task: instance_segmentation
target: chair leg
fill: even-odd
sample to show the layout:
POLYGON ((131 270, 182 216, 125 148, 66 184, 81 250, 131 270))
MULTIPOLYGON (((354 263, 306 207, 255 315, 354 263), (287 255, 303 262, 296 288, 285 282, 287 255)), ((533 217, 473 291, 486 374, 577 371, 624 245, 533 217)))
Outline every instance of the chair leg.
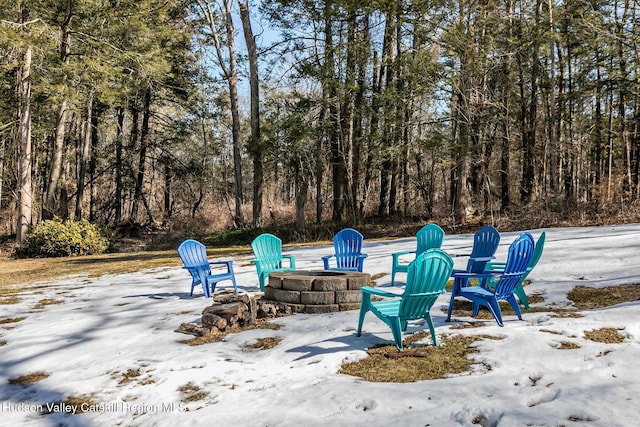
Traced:
POLYGON ((237 285, 236 281, 235 276, 232 265, 229 265, 229 269, 228 272, 230 273, 232 284, 233 282, 234 291, 236 295, 238 294, 237 285))
POLYGON ((472 317, 476 317, 478 315, 481 305, 480 303, 476 301, 472 301, 472 317))
MULTIPOLYGON (((205 281, 201 282, 203 290, 204 295, 207 299, 208 298, 211 296, 212 292, 209 291, 209 286, 207 282, 208 281, 205 281)), ((215 287, 215 283, 213 286, 215 287)))
POLYGON ((503 327, 504 325, 502 319, 501 312, 498 301, 494 298, 488 302, 487 306, 496 320, 499 326, 503 327))
POLYGON ((529 308, 529 303, 528 298, 521 284, 520 284, 514 289, 514 293, 518 296, 519 301, 523 304, 524 308, 528 310, 529 308))
POLYGON ((454 301, 457 295, 457 291, 455 281, 454 279, 454 285, 452 289, 450 301, 447 315, 446 322, 449 322, 451 317, 452 312, 454 303, 454 301))
POLYGON ((432 338, 432 339, 434 346, 439 346, 439 343, 436 336, 435 331, 434 325, 432 319, 429 312, 424 317, 428 325, 432 338))
POLYGON ((401 324, 400 319, 396 317, 397 318, 390 318, 388 323, 391 329, 395 344, 399 351, 403 353, 402 333, 401 328, 401 324))
POLYGON ((368 294, 363 294, 361 300, 359 318, 357 331, 356 336, 361 336, 361 333, 363 321, 366 314, 369 310, 370 304, 370 295, 368 294))
POLYGON ((513 309, 517 316, 519 320, 523 320, 521 314, 521 313, 518 302, 513 294, 511 297, 507 299, 507 300, 513 309))

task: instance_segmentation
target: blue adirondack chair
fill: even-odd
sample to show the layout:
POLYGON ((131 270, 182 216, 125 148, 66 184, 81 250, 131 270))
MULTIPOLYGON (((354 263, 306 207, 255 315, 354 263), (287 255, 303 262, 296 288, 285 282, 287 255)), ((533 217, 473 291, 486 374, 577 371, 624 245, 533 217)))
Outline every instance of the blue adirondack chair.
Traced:
POLYGON ((405 289, 401 295, 389 292, 373 287, 361 287, 362 295, 358 325, 357 336, 361 335, 363 321, 366 313, 371 311, 391 328, 395 344, 399 351, 403 351, 402 332, 406 330, 408 321, 424 318, 428 324, 434 346, 439 346, 432 319, 429 312, 440 294, 445 291, 445 287, 453 267, 453 262, 450 256, 439 249, 432 249, 422 253, 413 261, 409 264, 405 289), (371 295, 376 296, 394 298, 381 301, 371 301, 371 295))
POLYGON ((233 284, 234 290, 237 295, 237 286, 232 264, 234 261, 209 261, 207 258, 206 249, 204 245, 198 241, 189 239, 180 244, 177 251, 184 265, 184 268, 188 270, 192 278, 191 291, 191 297, 194 289, 199 283, 202 287, 204 295, 208 298, 214 293, 217 283, 226 280, 230 280, 233 284), (212 266, 218 268, 219 273, 212 274, 212 266))
POLYGON ((253 240, 251 244, 255 259, 251 261, 256 266, 260 289, 263 293, 266 280, 267 280, 269 273, 274 272, 291 270, 295 270, 295 256, 282 254, 282 243, 281 239, 269 233, 265 233, 260 235, 253 240), (283 260, 288 259, 289 266, 283 266, 283 260))
POLYGON ((534 248, 534 241, 530 233, 524 232, 509 247, 507 260, 503 271, 495 272, 490 271, 477 273, 471 272, 462 272, 454 273, 454 277, 460 277, 468 279, 473 278, 480 280, 478 286, 464 286, 453 291, 449 307, 447 320, 449 320, 453 307, 455 297, 463 297, 472 301, 472 316, 477 316, 480 306, 487 307, 497 322, 499 326, 503 326, 502 318, 499 301, 508 301, 519 319, 522 320, 520 309, 514 294, 514 290, 526 272, 533 256, 534 248), (495 279, 495 287, 487 286, 487 280, 495 279))
MULTIPOLYGON (((528 298, 523 288, 523 283, 533 269, 537 264, 542 254, 546 237, 546 233, 542 232, 535 244, 533 255, 530 263, 526 270, 525 274, 517 285, 514 291, 519 301, 524 305, 525 309, 529 309, 529 303, 528 298)), ((507 262, 489 262, 485 267, 485 271, 504 271, 507 262)), ((495 287, 495 280, 490 280, 487 282, 490 287, 495 287)))
POLYGON ((368 257, 368 254, 363 254, 362 251, 363 236, 357 231, 351 228, 345 228, 336 234, 333 239, 334 249, 335 253, 331 255, 322 256, 325 271, 326 270, 345 270, 363 272, 363 260, 368 257), (335 257, 335 266, 331 265, 330 260, 335 257))
MULTIPOLYGON (((499 245, 500 239, 500 234, 497 229, 488 225, 483 227, 474 234, 474 239, 471 254, 459 254, 455 257, 464 256, 469 256, 465 270, 453 270, 452 274, 454 278, 452 294, 450 304, 453 304, 454 295, 463 287, 466 286, 469 279, 466 275, 456 274, 459 273, 482 273, 487 263, 494 259, 494 255, 499 245)), ((450 321, 450 311, 447 320, 450 321)))
POLYGON ((395 285, 395 275, 400 272, 406 273, 408 270, 408 263, 401 263, 401 257, 407 258, 406 256, 410 254, 415 254, 415 257, 430 249, 441 249, 445 234, 442 228, 435 224, 427 224, 420 229, 416 234, 417 244, 417 249, 414 251, 405 251, 392 254, 392 273, 391 284, 395 285))

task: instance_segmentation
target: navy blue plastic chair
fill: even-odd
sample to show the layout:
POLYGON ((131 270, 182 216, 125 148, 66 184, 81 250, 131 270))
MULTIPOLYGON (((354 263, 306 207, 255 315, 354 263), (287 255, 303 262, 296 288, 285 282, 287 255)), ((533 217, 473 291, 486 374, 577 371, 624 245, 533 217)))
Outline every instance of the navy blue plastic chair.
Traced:
POLYGON ((465 256, 469 257, 465 270, 453 269, 452 276, 454 277, 453 288, 450 305, 453 303, 454 296, 462 287, 466 286, 469 279, 466 275, 456 274, 459 273, 482 273, 485 269, 486 264, 495 258, 494 256, 500 242, 500 234, 497 229, 489 225, 483 227, 474 234, 474 239, 471 254, 461 254, 455 255, 456 257, 465 256))
POLYGON ((234 261, 209 261, 207 258, 206 249, 204 245, 198 241, 189 239, 181 243, 177 250, 180 257, 184 265, 184 268, 188 270, 192 278, 191 291, 190 295, 192 296, 194 288, 198 285, 202 286, 204 295, 208 298, 214 293, 217 283, 225 280, 229 280, 233 283, 234 291, 237 295, 237 286, 232 264, 234 261), (223 272, 212 274, 212 267, 218 268, 223 272))
POLYGON ((342 270, 362 272, 364 259, 368 257, 368 254, 363 254, 362 251, 363 236, 357 231, 351 228, 345 228, 336 234, 333 239, 334 249, 335 253, 332 255, 327 255, 322 257, 325 270, 342 270), (331 265, 331 258, 335 258, 335 265, 331 265))
POLYGON ((521 279, 526 273, 532 259, 535 245, 533 238, 530 233, 522 233, 509 247, 507 260, 503 271, 495 272, 490 271, 482 272, 461 272, 453 273, 454 278, 467 279, 477 279, 480 283, 476 286, 463 286, 453 290, 449 307, 447 321, 449 320, 453 309, 453 305, 455 297, 463 297, 472 301, 472 316, 476 316, 481 306, 487 307, 497 322, 499 326, 503 326, 502 318, 499 301, 508 301, 519 319, 522 320, 521 312, 514 291, 521 279), (493 282, 493 288, 487 285, 488 280, 493 282))
MULTIPOLYGON (((535 244, 534 253, 526 272, 520 280, 514 291, 518 299, 525 309, 529 309, 529 303, 528 298, 523 288, 524 283, 529 274, 537 264, 542 255, 543 250, 546 238, 546 233, 542 232, 535 244)), ((488 271, 503 271, 506 264, 505 262, 492 262, 487 263, 485 270, 488 271)), ((493 287, 493 281, 488 281, 488 286, 493 287)))

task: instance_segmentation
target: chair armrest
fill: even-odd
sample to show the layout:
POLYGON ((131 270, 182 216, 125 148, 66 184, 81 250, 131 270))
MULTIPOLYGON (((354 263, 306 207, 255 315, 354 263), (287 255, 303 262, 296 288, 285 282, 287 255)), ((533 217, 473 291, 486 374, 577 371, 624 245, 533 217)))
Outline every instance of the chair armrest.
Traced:
POLYGON ((284 259, 288 259, 290 266, 293 269, 295 269, 295 256, 291 255, 283 255, 282 257, 284 261, 284 259))
POLYGON ((481 273, 477 273, 462 271, 459 270, 452 273, 452 277, 473 278, 490 278, 503 275, 501 272, 497 272, 487 271, 481 273))
POLYGON ((210 260, 209 265, 225 265, 229 266, 234 262, 230 260, 231 261, 211 261, 210 260))
POLYGON ((364 259, 368 257, 368 254, 361 254, 357 256, 359 259, 364 259))
POLYGON ((407 255, 413 253, 415 253, 415 251, 401 251, 403 252, 392 253, 392 256, 394 259, 400 257, 398 256, 407 255))
POLYGON ((493 256, 488 256, 486 257, 470 257, 471 260, 482 262, 488 262, 496 258, 493 256))
POLYGON ((386 297, 392 297, 399 298, 403 296, 400 294, 388 292, 377 288, 366 286, 360 288, 362 292, 367 294, 386 297))
POLYGON ((322 256, 321 258, 323 262, 323 266, 325 270, 329 270, 330 268, 330 259, 335 256, 333 255, 324 255, 326 256, 322 256))

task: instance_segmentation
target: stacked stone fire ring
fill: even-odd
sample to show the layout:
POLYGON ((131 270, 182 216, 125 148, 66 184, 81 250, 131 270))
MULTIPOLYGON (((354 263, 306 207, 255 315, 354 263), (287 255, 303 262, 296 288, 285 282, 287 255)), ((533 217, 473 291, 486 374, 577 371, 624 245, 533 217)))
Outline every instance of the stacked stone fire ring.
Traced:
POLYGON ((348 271, 328 270, 311 271, 307 270, 296 270, 270 273, 264 294, 263 299, 283 303, 291 307, 293 312, 304 313, 325 313, 359 309, 361 298, 361 287, 369 285, 372 275, 365 273, 348 271))

